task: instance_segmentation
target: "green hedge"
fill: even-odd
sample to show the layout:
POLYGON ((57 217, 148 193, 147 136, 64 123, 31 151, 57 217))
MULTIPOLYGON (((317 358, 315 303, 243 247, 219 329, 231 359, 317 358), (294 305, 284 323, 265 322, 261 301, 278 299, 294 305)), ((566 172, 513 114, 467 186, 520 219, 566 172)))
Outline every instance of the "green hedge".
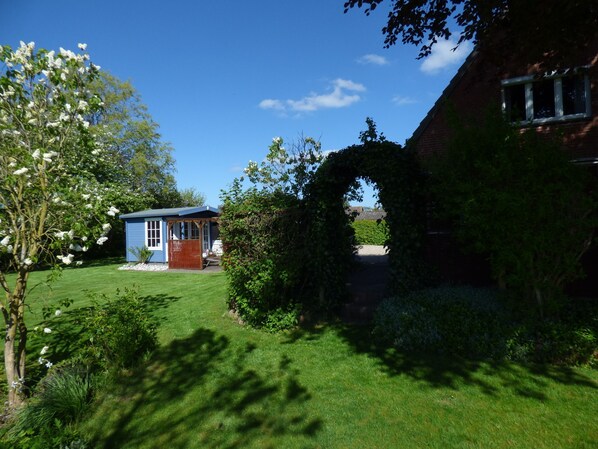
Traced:
POLYGON ((358 221, 354 221, 352 225, 355 232, 355 241, 357 245, 384 245, 388 237, 388 227, 385 221, 377 222, 377 220, 360 220, 358 221))

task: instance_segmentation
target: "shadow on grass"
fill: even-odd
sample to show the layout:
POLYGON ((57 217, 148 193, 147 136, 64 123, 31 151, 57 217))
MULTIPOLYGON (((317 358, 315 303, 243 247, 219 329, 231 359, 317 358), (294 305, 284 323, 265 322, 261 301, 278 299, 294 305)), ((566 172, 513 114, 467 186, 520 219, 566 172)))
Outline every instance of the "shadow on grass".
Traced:
POLYGON ((338 335, 358 354, 364 354, 376 359, 381 369, 390 376, 407 376, 417 380, 432 388, 448 388, 457 390, 464 386, 474 386, 487 396, 497 396, 507 393, 540 400, 547 400, 546 388, 553 382, 585 388, 592 390, 598 390, 597 382, 574 368, 537 364, 524 364, 506 361, 493 361, 471 360, 453 356, 445 356, 426 354, 403 353, 382 344, 378 344, 372 335, 370 326, 338 325, 335 329, 338 335))
POLYGON ((253 370, 248 361, 255 348, 251 345, 233 349, 227 338, 207 329, 199 329, 190 337, 174 341, 156 354, 147 366, 119 381, 112 394, 106 395, 98 406, 95 417, 91 422, 95 430, 92 434, 93 447, 104 448, 128 447, 135 448, 242 448, 246 447, 277 448, 286 438, 299 443, 301 447, 310 447, 310 440, 322 426, 320 419, 309 416, 307 410, 310 393, 297 380, 298 374, 287 357, 282 356, 273 374, 266 376, 253 370))

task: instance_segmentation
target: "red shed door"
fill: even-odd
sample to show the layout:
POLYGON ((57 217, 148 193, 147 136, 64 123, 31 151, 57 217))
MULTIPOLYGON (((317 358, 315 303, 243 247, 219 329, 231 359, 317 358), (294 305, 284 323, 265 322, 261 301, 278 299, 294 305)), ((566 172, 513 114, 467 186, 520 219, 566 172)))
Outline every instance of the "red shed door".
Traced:
POLYGON ((176 269, 195 269, 200 270, 202 269, 201 246, 201 240, 169 240, 168 244, 169 248, 169 268, 176 269))

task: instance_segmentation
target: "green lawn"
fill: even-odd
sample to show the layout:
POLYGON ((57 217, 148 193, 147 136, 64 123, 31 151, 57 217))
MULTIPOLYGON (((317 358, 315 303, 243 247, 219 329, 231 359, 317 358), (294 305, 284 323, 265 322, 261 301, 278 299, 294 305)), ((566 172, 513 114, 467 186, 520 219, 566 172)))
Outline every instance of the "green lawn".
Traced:
MULTIPOLYGON (((68 270, 54 286, 51 296, 54 301, 65 295, 76 302, 60 319, 69 322, 78 307, 86 306, 85 290, 108 293, 134 284, 155 306, 155 314, 162 321, 159 333, 161 348, 144 368, 119 380, 97 404, 94 414, 84 424, 84 431, 99 448, 377 448, 595 448, 598 437, 598 370, 570 369, 502 363, 496 364, 403 355, 378 349, 367 328, 330 325, 293 333, 271 334, 238 325, 227 314, 225 302, 225 275, 122 272, 116 269, 117 264, 68 270)), ((40 287, 31 294, 33 321, 39 317, 39 306, 48 291, 40 287)), ((31 359, 35 360, 43 341, 32 341, 31 359)), ((70 332, 64 326, 51 334, 55 338, 70 332)))

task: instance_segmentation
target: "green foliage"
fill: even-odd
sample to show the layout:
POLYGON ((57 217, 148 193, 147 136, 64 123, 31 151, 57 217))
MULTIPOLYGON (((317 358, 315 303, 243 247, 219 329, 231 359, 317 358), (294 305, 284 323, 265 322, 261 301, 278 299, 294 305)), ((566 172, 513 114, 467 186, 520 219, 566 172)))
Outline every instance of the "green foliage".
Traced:
POLYGON ((80 421, 89 410, 93 392, 93 384, 89 375, 84 369, 76 365, 66 365, 52 369, 38 386, 35 396, 19 411, 15 422, 11 427, 8 433, 8 442, 16 448, 43 448, 86 447, 84 440, 79 436, 74 426, 80 421))
POLYGON ((400 350, 411 352, 426 352, 452 354, 475 358, 480 357, 488 357, 495 358, 504 356, 506 349, 505 336, 508 332, 508 323, 506 310, 499 301, 494 291, 469 288, 454 288, 445 287, 414 292, 406 296, 386 299, 376 312, 374 334, 379 338, 389 342, 400 350))
POLYGON ((148 263, 153 255, 153 251, 149 250, 145 245, 142 247, 135 247, 129 248, 129 252, 135 257, 138 263, 143 264, 148 263))
POLYGON ((307 207, 310 215, 309 240, 315 250, 311 257, 310 277, 317 286, 317 297, 324 308, 334 308, 343 298, 347 273, 350 268, 351 256, 353 249, 350 243, 353 232, 348 215, 344 211, 343 197, 358 177, 378 186, 380 202, 385 210, 389 234, 387 241, 391 279, 389 287, 395 292, 405 293, 424 284, 426 275, 422 255, 425 232, 425 180, 423 172, 412 151, 379 137, 371 119, 368 123, 368 130, 360 134, 364 144, 349 147, 343 150, 329 154, 315 175, 307 196, 307 207))
MULTIPOLYGON (((96 132, 106 151, 110 167, 105 173, 105 182, 120 183, 148 201, 147 207, 176 207, 180 201, 174 176, 175 167, 172 155, 173 147, 168 143, 164 142, 158 130, 160 126, 153 120, 139 94, 129 81, 122 81, 104 71, 95 81, 91 87, 93 92, 103 99, 103 108, 90 116, 91 126, 96 132)), ((124 208, 122 210, 126 212, 132 211, 124 208)))
POLYGON ((124 293, 117 290, 116 297, 110 300, 105 294, 95 298, 94 305, 84 314, 84 330, 82 338, 86 346, 82 353, 83 358, 88 363, 106 370, 117 370, 123 368, 133 368, 149 353, 157 347, 157 325, 151 317, 143 301, 139 296, 137 290, 125 288, 124 293))
POLYGON ((389 237, 389 230, 385 221, 383 220, 379 222, 376 220, 355 220, 352 224, 355 234, 355 243, 358 245, 384 245, 389 237))
POLYGON ((222 214, 220 218, 220 235, 226 248, 222 260, 222 264, 226 271, 229 281, 229 307, 237 312, 243 320, 254 326, 265 326, 273 330, 290 326, 296 324, 298 307, 302 294, 300 286, 303 282, 307 252, 305 243, 301 237, 305 234, 302 217, 303 212, 296 197, 280 191, 260 191, 254 188, 242 191, 240 184, 237 180, 230 191, 222 195, 223 203, 222 214))
POLYGON ((522 132, 503 120, 499 113, 490 113, 483 125, 466 126, 456 121, 455 134, 449 145, 447 154, 434 167, 435 177, 438 181, 437 197, 446 215, 453 219, 456 236, 473 250, 488 254, 495 278, 528 302, 521 307, 533 309, 541 316, 553 313, 564 303, 563 287, 581 275, 579 259, 590 245, 596 223, 596 204, 586 172, 568 162, 567 157, 560 144, 531 130, 522 132))
POLYGON ((198 191, 193 187, 183 189, 179 190, 180 201, 176 204, 169 206, 170 207, 193 207, 205 205, 206 201, 205 195, 198 191))

